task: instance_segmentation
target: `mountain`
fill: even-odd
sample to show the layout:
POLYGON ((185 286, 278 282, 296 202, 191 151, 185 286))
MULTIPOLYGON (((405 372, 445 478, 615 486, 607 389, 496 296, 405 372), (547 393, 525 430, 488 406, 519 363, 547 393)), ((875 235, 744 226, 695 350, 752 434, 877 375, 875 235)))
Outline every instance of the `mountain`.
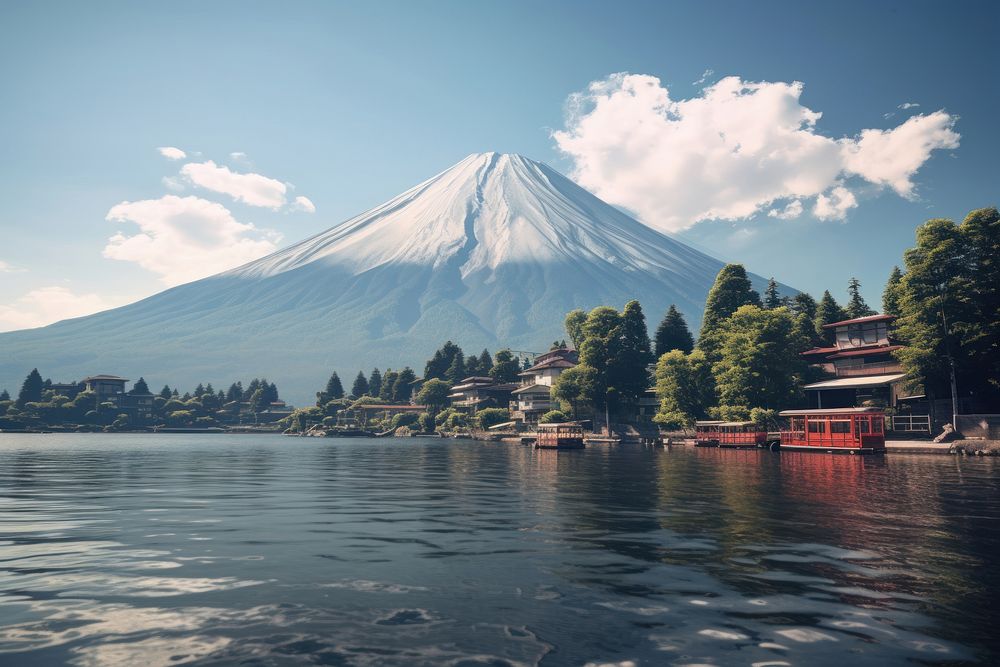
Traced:
MULTIPOLYGON (((640 299, 652 329, 671 302, 678 304, 695 332, 708 291, 722 263, 629 217, 547 166, 517 155, 486 153, 474 155, 383 204, 315 236, 233 270, 164 291, 134 304, 38 329, 0 334, 0 386, 15 391, 30 368, 37 366, 44 376, 62 382, 101 372, 146 378, 152 388, 166 383, 186 389, 204 381, 221 388, 238 379, 265 376, 277 383, 284 396, 297 403, 309 403, 334 368, 348 381, 360 369, 412 366, 420 374, 424 360, 445 340, 451 339, 470 352, 507 346, 517 350, 544 351, 554 339, 566 338, 561 324, 568 310, 606 304, 621 308, 630 298, 640 299)), ((763 289, 766 281, 753 275, 756 288, 763 289)))

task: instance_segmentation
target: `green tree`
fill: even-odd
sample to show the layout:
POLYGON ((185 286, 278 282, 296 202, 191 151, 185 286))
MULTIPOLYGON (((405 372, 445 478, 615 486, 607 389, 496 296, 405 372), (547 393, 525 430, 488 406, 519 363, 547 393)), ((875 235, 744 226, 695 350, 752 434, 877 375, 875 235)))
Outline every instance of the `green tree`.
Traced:
POLYGON ((393 386, 392 399, 397 402, 409 402, 413 391, 414 385, 417 379, 413 370, 407 366, 398 374, 393 386))
POLYGON ((968 269, 965 241, 958 226, 948 219, 931 219, 916 230, 917 245, 904 253, 906 270, 900 285, 900 304, 901 316, 897 322, 899 334, 908 345, 895 353, 908 374, 911 385, 922 385, 930 398, 950 395, 953 373, 956 381, 961 378, 964 387, 969 380, 973 383, 981 371, 973 366, 962 352, 957 323, 974 321, 975 307, 962 291, 967 282, 962 276, 968 269))
POLYGON ((689 428, 696 420, 707 418, 709 409, 716 404, 715 387, 711 364, 702 350, 696 350, 686 355, 681 350, 673 350, 661 356, 657 363, 655 375, 657 396, 660 401, 659 409, 653 420, 667 428, 689 428))
MULTIPOLYGON (((239 402, 243 400, 243 388, 241 382, 235 382, 228 388, 226 395, 226 402, 239 402)), ((169 398, 169 395, 165 396, 161 391, 161 395, 165 398, 169 398)))
POLYGON ((995 405, 1000 401, 1000 212, 994 207, 971 211, 959 227, 966 252, 966 261, 958 287, 968 309, 965 318, 955 318, 955 330, 960 339, 962 352, 967 356, 971 367, 978 370, 971 385, 966 381, 967 387, 979 392, 995 405))
POLYGON ((259 388, 252 393, 249 399, 249 408, 254 417, 254 422, 257 423, 259 418, 259 414, 266 408, 267 404, 264 399, 265 397, 264 392, 262 388, 259 388))
POLYGON ((764 294, 763 307, 767 309, 774 309, 782 306, 782 299, 779 293, 777 283, 774 277, 770 277, 764 294))
POLYGON ((817 313, 817 303, 813 297, 809 294, 804 292, 800 292, 793 297, 789 306, 792 312, 797 315, 805 315, 810 322, 814 321, 817 313))
POLYGON ((589 312, 583 326, 579 361, 593 371, 590 387, 592 394, 586 397, 600 411, 610 411, 612 407, 617 408, 617 389, 613 383, 617 376, 616 362, 621 358, 622 348, 622 330, 623 326, 621 314, 613 308, 600 305, 589 312))
POLYGON ((493 367, 490 370, 489 374, 497 383, 506 383, 515 382, 521 369, 518 359, 513 356, 512 352, 508 349, 502 349, 496 353, 493 367))
POLYGON ((849 281, 848 288, 849 299, 846 308, 847 317, 852 319, 874 315, 876 312, 869 307, 861 295, 860 291, 861 283, 856 277, 852 277, 849 281))
POLYGON ((453 362, 456 354, 461 353, 461 348, 449 340, 440 348, 435 352, 431 359, 426 362, 423 377, 426 381, 432 378, 447 379, 447 373, 453 362))
POLYGON ((718 358, 718 333, 722 323, 740 307, 746 305, 761 305, 759 294, 753 289, 744 267, 740 264, 727 264, 720 271, 707 297, 703 320, 697 346, 714 362, 718 358))
POLYGON ((795 331, 795 319, 787 308, 767 310, 754 306, 742 306, 724 324, 720 334, 719 360, 712 365, 722 414, 730 415, 739 414, 748 417, 752 408, 782 409, 797 404, 801 398, 801 382, 806 367, 799 353, 802 343, 795 331))
POLYGON ((564 423, 569 421, 568 415, 559 410, 552 410, 543 414, 539 419, 540 423, 564 423))
POLYGON ((380 391, 379 398, 387 402, 393 402, 393 393, 399 373, 391 370, 392 369, 387 369, 382 379, 382 386, 380 391))
POLYGON ((580 309, 576 309, 567 314, 564 321, 564 327, 571 340, 574 349, 580 351, 584 336, 583 330, 584 324, 588 316, 586 312, 580 309))
POLYGON ((369 389, 369 394, 376 397, 380 396, 382 381, 382 374, 376 366, 371 372, 368 379, 369 389))
POLYGON ((655 332, 655 355, 657 359, 667 352, 677 349, 685 353, 692 352, 694 345, 693 337, 682 314, 678 311, 674 304, 671 304, 666 314, 655 332))
POLYGON ((488 429, 492 426, 506 422, 510 420, 510 414, 508 410, 503 408, 484 408, 476 413, 475 418, 480 429, 488 429))
POLYGON ((417 404, 426 406, 431 414, 435 415, 447 406, 451 387, 448 382, 437 378, 432 378, 425 381, 422 386, 416 397, 417 404))
POLYGON ((149 388, 146 382, 143 377, 140 377, 134 385, 132 389, 129 393, 135 395, 145 395, 150 393, 149 388))
POLYGON ((463 352, 459 349, 452 358, 452 361, 445 374, 445 380, 452 384, 458 384, 463 379, 468 376, 463 352))
POLYGON ((652 353, 645 317, 638 301, 632 300, 626 304, 621 317, 622 338, 618 355, 613 364, 612 384, 618 391, 621 400, 626 404, 631 406, 636 404, 639 398, 650 386, 648 367, 654 360, 652 353))
POLYGON ((328 381, 325 390, 319 395, 320 403, 325 403, 329 401, 344 398, 344 394, 345 394, 342 383, 336 371, 334 371, 328 381))
POLYGON ((42 392, 44 383, 42 378, 36 367, 28 374, 23 383, 16 401, 17 408, 23 409, 28 402, 40 402, 42 399, 42 392))
POLYGON ((564 371, 555 379, 551 392, 552 397, 569 405, 574 419, 578 417, 580 403, 590 399, 594 394, 594 369, 584 364, 580 364, 564 371))
POLYGON ((833 333, 823 327, 829 324, 847 319, 847 315, 843 308, 841 308, 829 291, 825 290, 817 307, 814 322, 816 334, 821 340, 828 341, 832 340, 833 333))
POLYGON ((433 433, 435 429, 435 422, 433 416, 425 411, 419 414, 418 422, 420 429, 423 433, 433 433))
POLYGON ((1 391, 0 392, 0 401, 9 401, 11 400, 9 392, 5 389, 1 391))
POLYGON ((360 370, 354 381, 352 387, 351 395, 356 399, 369 394, 369 384, 363 372, 360 370))
POLYGON ((488 350, 484 348, 480 354, 478 362, 478 370, 477 374, 482 375, 488 375, 488 374, 494 363, 492 356, 488 350))
POLYGON ((892 315, 898 318, 901 314, 900 303, 900 292, 903 274, 898 265, 894 266, 890 274, 883 292, 882 299, 882 305, 883 313, 887 315, 892 315))

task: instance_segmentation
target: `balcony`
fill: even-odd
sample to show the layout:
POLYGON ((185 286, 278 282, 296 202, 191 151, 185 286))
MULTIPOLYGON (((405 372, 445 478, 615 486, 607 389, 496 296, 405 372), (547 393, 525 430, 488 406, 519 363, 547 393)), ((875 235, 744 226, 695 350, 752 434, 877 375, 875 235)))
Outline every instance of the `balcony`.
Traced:
POLYGON ((836 376, 840 378, 855 377, 900 373, 904 372, 900 363, 896 361, 890 361, 886 362, 874 363, 847 367, 836 367, 836 376))

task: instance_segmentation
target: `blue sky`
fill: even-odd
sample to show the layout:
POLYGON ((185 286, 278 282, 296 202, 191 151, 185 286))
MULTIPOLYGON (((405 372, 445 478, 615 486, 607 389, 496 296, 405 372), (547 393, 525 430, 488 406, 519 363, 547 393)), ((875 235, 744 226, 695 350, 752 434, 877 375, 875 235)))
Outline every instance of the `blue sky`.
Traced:
MULTIPOLYGON (((141 298, 207 269, 303 238, 383 201, 476 151, 516 152, 550 163, 604 197, 706 251, 815 294, 828 287, 841 299, 849 276, 861 278, 868 301, 877 304, 883 280, 913 239, 913 229, 929 217, 960 218, 970 209, 997 204, 1000 94, 995 38, 1000 16, 997 3, 832 3, 819 8, 790 3, 381 2, 351 3, 38 3, 5 4, 0 11, 0 151, 0 197, 0 330, 34 325, 141 298), (703 182, 686 167, 683 137, 699 140, 703 104, 690 105, 683 123, 653 138, 660 151, 638 166, 626 150, 609 163, 598 147, 607 140, 648 145, 636 124, 649 112, 614 74, 624 72, 674 102, 707 100, 706 87, 737 76, 740 101, 753 101, 775 92, 774 105, 748 106, 745 123, 768 123, 790 109, 822 114, 791 140, 824 144, 814 158, 785 160, 782 173, 735 168, 724 184, 703 182), (823 161, 843 140, 858 148, 862 130, 877 130, 852 163, 832 167, 823 161), (633 115, 602 125, 593 105, 617 95, 626 97, 633 115), (161 206, 167 202, 189 227, 205 219, 211 226, 183 238, 161 206), (764 201, 800 172, 811 183, 791 188, 809 194, 764 201), (576 133, 572 151, 560 150, 553 132, 576 133), (585 94, 578 110, 567 101, 601 81, 599 93, 585 94), (186 157, 170 161, 157 148, 177 147, 186 157), (910 155, 921 140, 927 142, 926 157, 910 155), (719 210, 731 219, 698 219, 719 210), (918 117, 905 133, 891 131, 918 117)), ((752 143, 755 131, 787 148, 786 136, 750 126, 741 144, 752 143)))

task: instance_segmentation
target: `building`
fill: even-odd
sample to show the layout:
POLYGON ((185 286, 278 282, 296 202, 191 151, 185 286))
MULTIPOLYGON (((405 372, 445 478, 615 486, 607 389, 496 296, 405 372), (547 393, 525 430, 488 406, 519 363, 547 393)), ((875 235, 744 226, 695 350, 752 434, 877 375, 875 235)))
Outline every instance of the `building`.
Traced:
POLYGON ((529 424, 537 424, 541 416, 551 410, 558 408, 558 403, 552 400, 551 389, 556 380, 562 372, 577 365, 578 356, 576 351, 565 348, 557 348, 538 356, 533 365, 519 374, 521 381, 520 386, 512 392, 513 398, 511 405, 512 419, 529 424))
POLYGON ((515 383, 498 383, 493 378, 482 376, 475 376, 463 379, 460 384, 454 386, 449 397, 452 408, 472 414, 483 408, 508 408, 512 398, 512 392, 519 386, 515 383))
POLYGON ((873 315, 827 324, 824 328, 833 331, 833 345, 814 348, 801 354, 813 365, 823 369, 834 377, 804 386, 813 408, 840 408, 859 407, 869 403, 895 408, 903 394, 902 383, 906 376, 899 362, 892 356, 893 352, 903 348, 892 338, 892 323, 896 317, 889 315, 873 315))
POLYGON ((82 388, 76 392, 86 391, 95 393, 95 408, 104 415, 115 416, 119 414, 126 414, 132 424, 144 424, 152 421, 154 395, 150 393, 144 393, 126 392, 125 386, 130 380, 119 376, 103 374, 85 377, 78 383, 72 383, 58 387, 76 386, 82 388), (104 405, 111 402, 110 408, 104 405))

